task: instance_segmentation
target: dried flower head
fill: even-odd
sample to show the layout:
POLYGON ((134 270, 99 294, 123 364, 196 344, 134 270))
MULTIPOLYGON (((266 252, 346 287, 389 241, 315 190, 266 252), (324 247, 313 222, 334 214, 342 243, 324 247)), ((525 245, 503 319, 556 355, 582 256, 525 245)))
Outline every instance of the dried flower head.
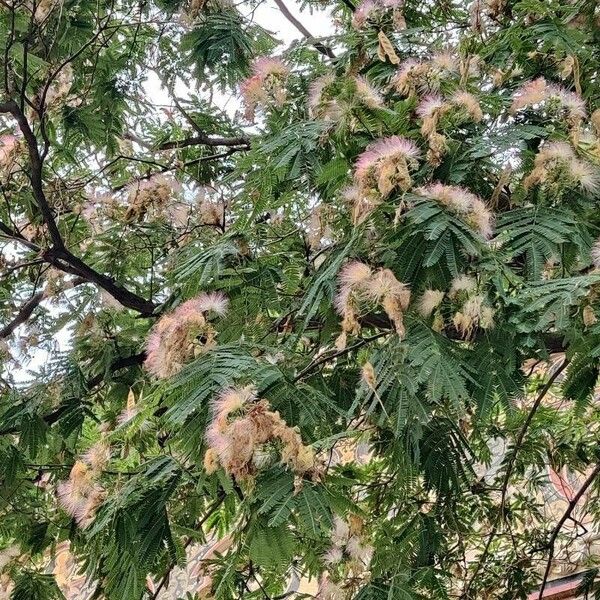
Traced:
POLYGON ((534 168, 523 181, 523 185, 527 189, 535 185, 543 186, 553 191, 558 191, 576 186, 589 193, 596 193, 600 188, 600 177, 597 169, 588 163, 578 158, 573 149, 566 141, 546 142, 534 159, 534 168))
POLYGON ((9 174, 13 172, 16 165, 16 160, 20 152, 20 139, 16 136, 12 134, 5 134, 0 137, 0 169, 3 174, 9 174))
POLYGON ((476 326, 486 329, 493 327, 494 323, 493 318, 494 312, 492 308, 485 304, 485 298, 480 295, 473 295, 468 297, 460 309, 453 317, 453 323, 456 329, 464 338, 468 338, 476 326))
POLYGON ((304 445, 298 431, 288 425, 277 412, 271 411, 268 401, 256 399, 254 387, 227 389, 213 402, 213 413, 211 422, 206 432, 208 448, 204 463, 208 473, 213 472, 220 466, 229 474, 239 481, 251 479, 262 466, 269 463, 270 449, 278 454, 281 462, 287 466, 298 475, 316 474, 316 464, 313 449, 304 445))
POLYGON ((197 297, 183 303, 172 312, 163 316, 151 331, 147 341, 147 357, 144 364, 147 370, 159 378, 166 378, 180 371, 184 364, 198 352, 205 352, 214 347, 216 332, 208 318, 209 312, 221 316, 225 314, 228 303, 227 298, 220 292, 200 293, 197 297))
POLYGON ((392 85, 400 94, 413 97, 418 93, 425 94, 438 91, 443 81, 456 76, 459 72, 459 64, 456 59, 456 53, 449 50, 445 50, 433 54, 430 59, 422 59, 418 60, 411 58, 401 63, 392 81, 392 85))
POLYGON ((128 207, 125 216, 126 221, 136 220, 140 221, 151 211, 156 216, 164 214, 165 209, 167 208, 172 197, 181 192, 182 189, 181 184, 171 177, 163 174, 156 174, 147 179, 134 182, 127 187, 128 193, 127 199, 128 203, 128 207))
POLYGON ((575 128, 580 126, 581 121, 586 115, 585 101, 576 93, 570 91, 558 85, 549 83, 542 77, 524 84, 515 92, 509 112, 513 114, 526 108, 536 108, 541 105, 553 112, 565 113, 568 126, 575 128))
POLYGON ((96 512, 104 497, 104 489, 95 480, 97 474, 90 470, 86 464, 80 461, 76 461, 73 466, 68 480, 59 483, 57 487, 57 494, 59 502, 63 508, 77 523, 82 528, 86 528, 92 522, 96 512))
POLYGON ((480 122, 483 118, 483 114, 479 102, 475 96, 468 92, 459 90, 452 95, 450 102, 452 105, 465 111, 466 114, 475 122, 480 122))
POLYGON ((377 382, 375 370, 371 362, 368 361, 363 364, 361 371, 361 376, 364 383, 372 390, 376 388, 376 384, 377 382))
POLYGON ((429 317, 433 312, 441 303, 445 295, 444 291, 433 289, 426 289, 418 302, 418 312, 425 318, 429 317))
POLYGON ((357 159, 354 175, 357 187, 369 195, 377 192, 382 198, 387 197, 393 189, 399 188, 404 192, 412 186, 412 180, 410 176, 410 170, 416 168, 418 164, 417 159, 419 155, 418 149, 414 143, 398 135, 378 140, 369 146, 357 159))
POLYGON ((335 301, 336 310, 343 316, 342 327, 342 332, 336 343, 338 347, 343 347, 348 334, 355 335, 360 331, 360 325, 358 319, 358 311, 361 303, 371 302, 381 306, 394 325, 399 336, 404 337, 403 314, 409 306, 410 292, 407 285, 398 281, 392 271, 388 269, 380 269, 373 272, 369 266, 357 261, 351 261, 340 271, 339 280, 339 289, 335 301))

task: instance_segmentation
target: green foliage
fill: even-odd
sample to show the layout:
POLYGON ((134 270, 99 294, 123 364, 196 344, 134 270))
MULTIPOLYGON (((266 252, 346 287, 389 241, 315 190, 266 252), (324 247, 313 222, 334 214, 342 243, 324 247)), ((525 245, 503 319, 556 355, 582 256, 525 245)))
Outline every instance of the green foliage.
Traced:
POLYGON ((63 599, 63 578, 52 576, 54 558, 66 548, 96 599, 151 600, 172 589, 175 569, 194 568, 194 586, 180 592, 187 599, 314 597, 295 588, 306 580, 323 600, 527 599, 549 566, 583 556, 582 594, 593 597, 598 581, 593 542, 600 527, 597 481, 580 487, 599 461, 597 388, 600 371, 600 212, 600 43, 598 2, 520 1, 288 2, 299 37, 288 44, 277 19, 291 18, 280 1, 267 10, 258 1, 40 2, 3 3, 0 12, 0 416, 0 597, 15 600, 63 599), (562 521, 543 502, 558 495, 573 502, 562 521), (316 39, 303 31, 321 20, 330 22, 329 36, 316 39), (187 559, 205 543, 201 564, 187 559))

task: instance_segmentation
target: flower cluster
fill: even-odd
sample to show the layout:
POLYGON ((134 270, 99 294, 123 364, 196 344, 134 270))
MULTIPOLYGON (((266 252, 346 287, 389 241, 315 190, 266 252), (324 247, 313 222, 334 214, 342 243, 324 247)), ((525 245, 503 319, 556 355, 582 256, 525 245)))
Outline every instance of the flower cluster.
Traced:
POLYGON ((477 292, 477 282, 471 276, 463 275, 454 279, 447 296, 455 303, 459 305, 459 308, 453 317, 453 324, 458 333, 464 338, 469 338, 476 327, 483 329, 491 329, 494 325, 494 309, 487 304, 485 296, 477 292))
POLYGON ((333 122, 339 119, 342 113, 342 110, 336 96, 332 93, 334 84, 336 83, 336 77, 332 72, 317 78, 310 83, 308 91, 308 107, 311 117, 333 122))
POLYGON ((384 107, 384 102, 382 96, 368 81, 364 76, 358 76, 354 78, 355 91, 357 99, 363 104, 369 108, 374 109, 384 107))
POLYGON ((238 481, 248 481, 262 468, 270 465, 278 459, 299 476, 314 475, 316 464, 314 453, 311 447, 304 445, 301 437, 297 429, 290 427, 281 417, 277 411, 271 411, 268 401, 257 399, 253 386, 249 386, 242 388, 231 388, 222 392, 213 403, 213 416, 206 433, 208 448, 205 455, 204 466, 208 474, 214 473, 220 466, 238 481))
POLYGON ((583 190, 590 193, 596 193, 600 188, 600 179, 597 171, 588 163, 578 158, 573 149, 567 142, 558 141, 546 143, 535 157, 533 169, 522 182, 526 189, 536 185, 544 186, 554 191, 574 186, 578 186, 583 190))
POLYGON ((361 0, 353 14, 352 24, 355 29, 362 29, 369 23, 380 19, 392 10, 392 17, 395 28, 400 30, 406 28, 406 22, 402 11, 405 0, 361 0))
POLYGON ((332 239, 334 234, 330 225, 331 217, 331 207, 326 204, 321 204, 316 206, 311 210, 306 228, 306 238, 309 246, 312 250, 316 250, 322 247, 327 241, 332 239))
POLYGON ((374 271, 367 265, 358 261, 352 261, 344 266, 339 275, 339 289, 336 299, 336 307, 339 313, 343 317, 342 326, 342 332, 336 342, 337 347, 341 349, 345 347, 348 334, 355 335, 361 330, 358 318, 361 303, 368 302, 381 306, 388 317, 394 324, 397 334, 402 338, 405 333, 403 315, 407 308, 410 300, 410 292, 406 284, 398 281, 391 270, 384 268, 374 271))
POLYGON ((384 99, 378 90, 363 76, 350 77, 341 81, 332 74, 326 74, 312 81, 309 87, 308 98, 308 107, 311 117, 330 123, 334 123, 343 119, 344 113, 350 113, 351 122, 355 121, 351 114, 353 106, 357 103, 372 109, 384 108, 384 99), (345 94, 338 94, 340 86, 345 86, 345 94))
POLYGON ((540 77, 524 84, 515 92, 509 113, 513 114, 527 108, 542 105, 551 111, 564 113, 570 127, 578 128, 586 114, 585 101, 576 93, 568 90, 561 86, 547 82, 544 78, 540 77))
POLYGON ((446 150, 446 137, 438 131, 440 119, 446 114, 452 111, 459 117, 465 117, 475 122, 482 121, 483 114, 478 101, 474 95, 468 92, 459 90, 449 100, 445 100, 440 96, 435 94, 427 96, 422 100, 417 108, 417 116, 422 119, 421 134, 427 139, 429 147, 427 156, 429 163, 435 166, 439 165, 442 157, 446 150))
POLYGON ((151 210, 156 214, 161 214, 167 209, 171 198, 182 190, 181 185, 174 179, 163 174, 156 174, 147 179, 134 182, 128 186, 128 205, 125 218, 128 221, 136 220, 141 221, 151 210))
POLYGON ((438 90, 442 82, 458 75, 460 70, 460 66, 453 53, 445 51, 433 55, 430 59, 408 59, 401 63, 392 81, 392 85, 401 95, 413 97, 418 93, 425 94, 438 90))
POLYGON ((480 198, 466 189, 459 186, 452 186, 439 183, 435 183, 415 189, 415 193, 421 196, 434 200, 451 212, 457 215, 470 226, 479 232, 483 237, 487 239, 491 237, 493 232, 493 216, 491 212, 480 198))
POLYGON ((206 198, 202 198, 198 203, 198 213, 200 218, 200 222, 204 225, 216 227, 220 227, 223 226, 225 211, 225 206, 223 202, 210 200, 206 198))
POLYGON ((289 73, 288 67, 278 58, 262 57, 256 60, 252 67, 253 75, 243 81, 240 90, 246 107, 245 116, 248 121, 254 121, 256 108, 273 105, 279 107, 283 106, 286 99, 285 81, 289 73))
POLYGON ((333 527, 331 533, 331 546, 323 557, 323 561, 327 566, 329 573, 321 579, 318 598, 325 600, 334 600, 352 597, 363 578, 368 577, 368 570, 373 552, 372 546, 365 541, 365 528, 362 519, 354 515, 350 515, 348 521, 344 521, 338 516, 334 517, 333 527), (335 572, 335 580, 332 576, 335 572))
POLYGON ((15 168, 17 165, 17 159, 21 151, 21 145, 19 137, 12 134, 5 134, 0 137, 0 171, 4 174, 9 175, 14 172, 15 168))
POLYGON ((60 482, 57 487, 57 494, 59 502, 63 508, 77 523, 82 528, 86 528, 92 522, 96 512, 104 497, 104 488, 96 481, 100 473, 89 465, 82 461, 76 461, 73 466, 68 480, 60 482))
POLYGON ((216 332, 208 318, 209 313, 224 315, 226 311, 228 302, 225 296, 219 292, 202 293, 196 297, 185 302, 170 313, 162 316, 149 335, 147 342, 147 357, 144 364, 147 370, 158 378, 167 378, 180 371, 184 364, 197 353, 205 352, 214 347, 215 343, 216 332))
MULTIPOLYGON (((74 72, 70 63, 62 68, 56 77, 49 86, 45 97, 46 109, 49 110, 58 109, 63 106, 71 91, 74 79, 74 72)), ((80 101, 73 96, 67 103, 70 106, 76 106, 80 101)))
POLYGON ((35 7, 35 11, 33 15, 34 19, 38 24, 42 23, 47 20, 52 11, 61 4, 60 0, 41 0, 38 2, 31 2, 31 8, 35 7))
POLYGON ((445 291, 434 289, 426 289, 421 296, 418 303, 417 310, 422 317, 428 318, 435 312, 433 320, 432 329, 438 332, 442 330, 444 325, 442 316, 439 308, 445 296, 445 291))
POLYGON ((355 185, 347 191, 347 196, 354 204, 353 222, 358 223, 364 219, 375 206, 395 189, 406 191, 412 186, 410 171, 418 166, 417 159, 419 155, 418 149, 414 143, 399 136, 391 136, 372 143, 358 158, 356 162, 354 175, 355 185))

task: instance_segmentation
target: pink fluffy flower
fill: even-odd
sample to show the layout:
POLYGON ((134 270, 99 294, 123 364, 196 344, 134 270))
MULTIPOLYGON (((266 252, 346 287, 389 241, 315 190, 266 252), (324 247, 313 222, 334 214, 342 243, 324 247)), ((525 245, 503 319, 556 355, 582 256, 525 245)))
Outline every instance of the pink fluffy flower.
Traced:
POLYGON ((216 333, 212 325, 207 318, 211 312, 222 317, 226 312, 228 303, 227 298, 220 292, 203 293, 183 303, 170 313, 163 315, 151 331, 147 339, 147 357, 144 365, 148 371, 160 378, 168 377, 178 372, 186 362, 192 357, 196 351, 206 351, 215 346, 216 333), (204 340, 202 343, 198 341, 200 337, 204 340))
POLYGON ((387 159, 402 158, 406 160, 416 160, 419 156, 419 151, 416 145, 411 141, 397 135, 381 139, 371 144, 367 148, 357 159, 355 172, 357 177, 361 177, 380 160, 387 159))
POLYGON ((356 8, 353 14, 352 24, 355 28, 359 29, 364 27, 368 20, 378 9, 378 3, 373 0, 363 0, 356 8))
POLYGON ((546 81, 543 77, 524 83, 514 94, 512 104, 509 112, 514 113, 529 106, 541 103, 546 99, 548 91, 548 85, 546 81))
POLYGON ((252 72, 262 80, 266 79, 269 75, 281 76, 283 77, 289 75, 289 69, 281 59, 274 57, 259 57, 252 63, 252 72))
POLYGON ((14 163, 19 143, 19 138, 12 134, 6 134, 1 136, 0 137, 0 169, 6 170, 10 171, 14 163))
POLYGON ((467 223, 487 239, 491 237, 493 233, 493 215, 478 196, 463 187, 446 185, 439 183, 434 183, 419 188, 415 190, 418 195, 435 200, 452 212, 458 215, 467 223))
POLYGON ((445 106, 444 100, 440 96, 433 94, 427 96, 421 101, 416 110, 417 115, 421 118, 429 118, 433 117, 435 113, 445 106))
POLYGON ((285 80, 289 73, 289 68, 279 58, 271 57, 259 57, 252 64, 252 75, 240 84, 240 91, 246 107, 245 117, 252 122, 257 107, 271 105, 282 106, 285 100, 286 92, 284 85, 285 80))

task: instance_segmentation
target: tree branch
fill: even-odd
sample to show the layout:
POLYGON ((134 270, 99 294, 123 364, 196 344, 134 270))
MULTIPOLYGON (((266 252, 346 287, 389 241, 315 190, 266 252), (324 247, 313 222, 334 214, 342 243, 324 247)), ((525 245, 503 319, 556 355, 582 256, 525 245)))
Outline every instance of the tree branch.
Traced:
MULTIPOLYGON (((31 165, 31 172, 30 176, 33 194, 49 232, 53 247, 42 252, 42 256, 47 262, 66 272, 77 275, 103 288, 123 305, 136 311, 145 316, 151 315, 157 307, 153 303, 117 284, 114 279, 98 272, 68 250, 62 238, 43 189, 43 161, 39 151, 36 138, 23 112, 15 101, 11 100, 0 105, 0 113, 10 113, 17 122, 26 142, 31 165)), ((8 235, 15 237, 15 233, 9 227, 0 229, 8 235)), ((22 236, 16 236, 19 241, 23 241, 22 236)))
POLYGON ((219 146, 234 147, 241 146, 249 148, 250 144, 250 139, 242 136, 229 138, 225 137, 212 137, 205 133, 199 133, 196 135, 185 139, 166 142, 159 146, 159 150, 165 150, 181 148, 198 145, 205 145, 213 147, 219 146))
POLYGON ((31 165, 31 172, 30 176, 33 194, 44 221, 46 224, 53 244, 56 248, 63 249, 65 246, 59 231, 52 211, 43 191, 42 171, 43 167, 43 163, 39 151, 36 138, 23 112, 15 101, 12 100, 0 105, 0 112, 10 113, 16 121, 23 136, 26 142, 31 165))
MULTIPOLYGON (((120 358, 110 365, 108 372, 112 374, 127 367, 141 365, 144 361, 146 357, 146 353, 143 352, 126 357, 120 358)), ((49 426, 59 421, 65 409, 62 405, 51 412, 41 417, 44 422, 49 426)), ((102 372, 92 377, 86 382, 85 387, 89 390, 99 385, 105 378, 107 372, 102 372)), ((11 426, 0 430, 0 436, 19 433, 21 431, 20 427, 11 426)))
POLYGON ((24 304, 23 304, 18 313, 11 321, 0 330, 0 339, 7 339, 15 330, 20 325, 26 322, 30 317, 34 311, 44 298, 44 291, 40 291, 35 294, 24 304))
POLYGON ((306 37, 319 52, 325 56, 332 59, 336 58, 336 56, 330 48, 321 43, 313 40, 315 39, 302 23, 292 14, 282 0, 274 0, 276 4, 284 16, 302 35, 306 37))
POLYGON ((554 555, 555 545, 558 536, 566 521, 570 519, 573 511, 576 507, 579 501, 600 473, 600 463, 598 463, 582 485, 567 507, 561 518, 554 528, 548 542, 549 553, 543 578, 539 591, 538 600, 542 600, 546 584, 550 573, 552 560, 554 555))
POLYGON ((485 564, 491 548, 491 545, 496 536, 503 516, 508 488, 518 453, 523 445, 524 439, 532 420, 543 400, 556 380, 569 364, 569 359, 565 358, 561 364, 554 372, 540 391, 527 415, 526 419, 518 433, 511 453, 507 465, 501 488, 500 509, 490 531, 483 551, 477 563, 476 567, 463 592, 460 598, 470 598, 469 593, 471 588, 479 573, 485 564))

